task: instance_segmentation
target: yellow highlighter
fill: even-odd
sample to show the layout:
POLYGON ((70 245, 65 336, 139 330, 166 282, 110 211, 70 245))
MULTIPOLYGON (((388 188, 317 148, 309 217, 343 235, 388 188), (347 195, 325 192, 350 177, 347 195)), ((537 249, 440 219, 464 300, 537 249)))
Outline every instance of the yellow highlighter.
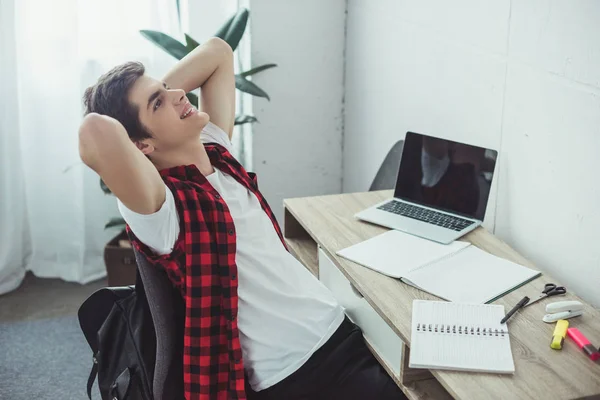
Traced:
POLYGON ((550 346, 553 349, 559 350, 561 349, 566 336, 569 323, 567 320, 558 320, 555 327, 552 340, 550 346))

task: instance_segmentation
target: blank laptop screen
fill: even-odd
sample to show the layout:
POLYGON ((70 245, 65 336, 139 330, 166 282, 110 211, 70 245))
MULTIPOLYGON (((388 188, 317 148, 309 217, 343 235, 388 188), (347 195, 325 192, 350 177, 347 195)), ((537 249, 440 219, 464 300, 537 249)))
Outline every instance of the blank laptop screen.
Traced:
POLYGON ((395 197, 415 203, 436 208, 477 219, 483 220, 486 210, 497 157, 497 151, 415 133, 408 132, 405 140, 396 184, 395 197))

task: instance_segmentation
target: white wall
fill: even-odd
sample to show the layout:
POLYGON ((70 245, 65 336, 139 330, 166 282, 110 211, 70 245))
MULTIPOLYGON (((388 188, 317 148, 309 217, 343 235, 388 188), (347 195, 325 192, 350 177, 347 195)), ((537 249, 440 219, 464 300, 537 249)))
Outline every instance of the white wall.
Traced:
POLYGON ((252 107, 260 123, 254 124, 252 138, 253 166, 258 176, 258 185, 282 223, 282 199, 294 197, 336 193, 341 192, 343 67, 345 8, 345 0, 277 0, 250 0, 251 24, 251 51, 252 65, 276 62, 278 67, 255 76, 255 82, 271 95, 271 101, 254 97, 252 107))
POLYGON ((562 1, 537 0, 521 1, 495 1, 467 0, 447 1, 349 0, 347 28, 346 105, 343 157, 343 191, 366 191, 388 149, 409 130, 451 138, 486 147, 499 148, 500 160, 485 225, 527 257, 550 272, 563 284, 596 306, 600 306, 600 246, 595 245, 600 231, 600 186, 595 174, 600 168, 600 67, 600 2, 592 0, 562 1))

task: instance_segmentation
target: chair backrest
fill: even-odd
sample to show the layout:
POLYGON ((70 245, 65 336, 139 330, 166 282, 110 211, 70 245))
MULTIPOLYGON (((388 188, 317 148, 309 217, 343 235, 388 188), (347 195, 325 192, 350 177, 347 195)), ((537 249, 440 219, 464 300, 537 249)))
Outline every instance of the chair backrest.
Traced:
POLYGON ((148 262, 145 257, 134 249, 136 260, 148 302, 156 333, 156 357, 153 384, 154 399, 183 399, 183 326, 185 309, 182 297, 172 285, 164 270, 148 262))
POLYGON ((400 140, 394 144, 386 156, 379 169, 369 189, 369 191, 383 190, 394 189, 395 186, 403 148, 404 140, 400 140))

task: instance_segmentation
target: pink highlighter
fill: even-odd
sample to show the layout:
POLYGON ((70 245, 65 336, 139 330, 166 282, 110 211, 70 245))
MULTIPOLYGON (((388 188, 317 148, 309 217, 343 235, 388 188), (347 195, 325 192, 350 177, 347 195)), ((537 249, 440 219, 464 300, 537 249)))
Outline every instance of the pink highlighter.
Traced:
POLYGON ((600 353, 589 341, 577 328, 568 328, 567 335, 576 343, 578 347, 582 349, 584 352, 592 361, 596 361, 600 359, 600 353))

